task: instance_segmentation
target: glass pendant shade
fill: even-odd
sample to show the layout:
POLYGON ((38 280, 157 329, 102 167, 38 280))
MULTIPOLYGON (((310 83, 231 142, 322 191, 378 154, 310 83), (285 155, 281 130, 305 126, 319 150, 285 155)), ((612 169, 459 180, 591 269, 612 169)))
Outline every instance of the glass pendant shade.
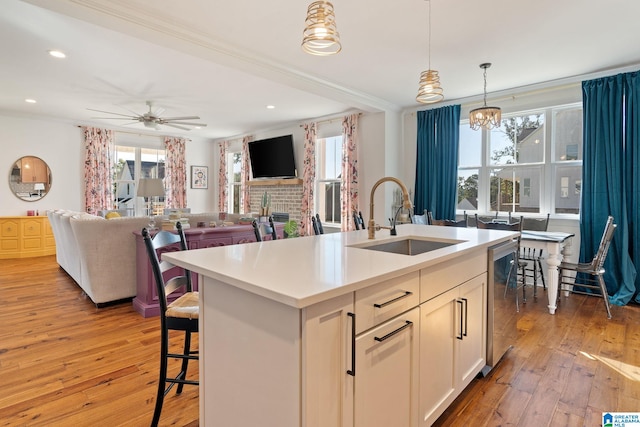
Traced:
POLYGON ((327 1, 316 1, 309 5, 303 33, 302 49, 307 53, 320 56, 325 56, 335 54, 341 51, 341 46, 339 34, 337 30, 333 5, 327 1))
POLYGON ((418 94, 415 99, 421 103, 426 104, 435 103, 443 100, 444 96, 442 86, 441 88, 438 71, 432 70, 426 70, 421 73, 418 94))

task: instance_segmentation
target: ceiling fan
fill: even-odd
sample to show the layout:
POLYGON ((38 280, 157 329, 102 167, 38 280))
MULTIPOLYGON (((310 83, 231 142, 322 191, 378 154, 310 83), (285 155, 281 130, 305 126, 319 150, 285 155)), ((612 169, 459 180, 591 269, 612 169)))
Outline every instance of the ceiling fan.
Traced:
POLYGON ((130 115, 88 108, 88 110, 97 112, 110 114, 122 117, 93 117, 93 119, 104 119, 127 120, 132 120, 132 122, 123 124, 128 125, 138 123, 143 123, 145 127, 159 129, 160 125, 164 125, 188 131, 192 129, 192 128, 186 126, 201 127, 205 127, 207 124, 201 123, 186 122, 185 120, 197 120, 201 118, 198 116, 166 117, 160 117, 160 115, 163 110, 154 112, 152 101, 146 101, 146 105, 150 108, 147 113, 130 115))

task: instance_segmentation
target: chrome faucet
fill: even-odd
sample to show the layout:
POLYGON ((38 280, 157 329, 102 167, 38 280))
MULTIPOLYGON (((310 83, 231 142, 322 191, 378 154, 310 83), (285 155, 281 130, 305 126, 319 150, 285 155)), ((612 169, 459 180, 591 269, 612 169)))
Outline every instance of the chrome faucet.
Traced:
POLYGON ((370 199, 370 205, 369 209, 370 216, 368 224, 368 239, 375 239, 375 230, 383 227, 375 224, 374 215, 374 197, 375 191, 379 185, 385 182, 390 181, 397 183, 400 187, 403 195, 403 207, 406 209, 412 209, 412 202, 411 204, 409 193, 405 185, 398 179, 394 177, 383 177, 375 183, 371 190, 370 199))

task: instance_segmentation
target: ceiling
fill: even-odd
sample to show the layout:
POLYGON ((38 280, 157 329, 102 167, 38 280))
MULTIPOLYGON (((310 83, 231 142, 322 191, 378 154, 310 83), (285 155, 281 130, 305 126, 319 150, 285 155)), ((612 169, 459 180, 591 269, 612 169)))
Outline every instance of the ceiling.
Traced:
MULTIPOLYGON (((163 129, 163 134, 224 138, 352 111, 399 111, 421 107, 415 100, 420 72, 428 68, 428 1, 418 0, 391 2, 364 0, 333 0, 343 49, 335 56, 318 57, 305 54, 300 47, 307 6, 312 0, 237 0, 3 0, 0 18, 0 45, 6 57, 0 70, 0 113, 20 115, 34 115, 117 129, 123 122, 98 118, 89 108, 126 114, 147 112, 146 100, 163 110, 163 116, 197 115, 208 127, 184 132, 170 128, 163 129), (67 59, 54 59, 46 53, 53 48, 66 52, 67 59), (38 100, 36 104, 25 104, 26 97, 38 100)), ((636 0, 541 0, 534 2, 506 0, 431 0, 431 68, 439 71, 446 101, 465 99, 481 100, 483 81, 480 62, 493 62, 488 75, 488 93, 640 65, 640 24, 640 3, 636 0)), ((146 128, 140 123, 126 127, 131 130, 146 128)))

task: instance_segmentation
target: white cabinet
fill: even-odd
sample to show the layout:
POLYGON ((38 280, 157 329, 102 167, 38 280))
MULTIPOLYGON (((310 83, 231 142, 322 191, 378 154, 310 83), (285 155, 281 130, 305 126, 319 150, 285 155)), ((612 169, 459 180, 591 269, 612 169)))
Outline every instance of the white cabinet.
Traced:
POLYGON ((302 388, 303 392, 302 409, 302 426, 311 427, 351 427, 353 423, 353 376, 346 374, 347 370, 352 370, 351 362, 352 346, 354 299, 353 292, 305 308, 302 312, 302 388))
POLYGON ((482 274, 448 291, 429 300, 421 305, 420 334, 420 403, 421 425, 430 426, 484 366, 486 351, 486 274, 482 274))
POLYGON ((419 307, 415 308, 358 336, 356 340, 356 361, 354 411, 354 427, 388 427, 392 426, 413 427, 417 426, 418 416, 418 385, 417 381, 419 354, 419 307))

